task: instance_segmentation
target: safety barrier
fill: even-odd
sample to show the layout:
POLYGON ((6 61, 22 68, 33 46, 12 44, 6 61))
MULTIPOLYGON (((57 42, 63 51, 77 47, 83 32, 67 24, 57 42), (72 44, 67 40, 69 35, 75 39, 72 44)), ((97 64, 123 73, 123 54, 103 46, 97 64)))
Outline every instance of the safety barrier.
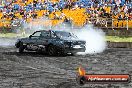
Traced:
POLYGON ((128 30, 130 29, 128 28, 132 28, 132 20, 130 19, 125 19, 127 20, 123 19, 121 20, 109 18, 89 18, 88 22, 92 24, 95 24, 97 27, 102 28, 109 28, 107 29, 112 28, 110 29, 119 28, 124 28, 128 30))

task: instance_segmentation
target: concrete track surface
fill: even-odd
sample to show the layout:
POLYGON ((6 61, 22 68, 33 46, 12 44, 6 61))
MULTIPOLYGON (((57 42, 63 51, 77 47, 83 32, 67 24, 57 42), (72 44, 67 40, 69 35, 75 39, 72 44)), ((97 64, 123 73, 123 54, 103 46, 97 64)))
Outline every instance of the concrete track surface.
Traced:
POLYGON ((85 68, 87 73, 92 74, 119 74, 128 74, 132 75, 132 49, 122 48, 113 48, 105 50, 103 53, 92 55, 79 55, 71 56, 59 57, 61 56, 55 57, 50 57, 50 56, 34 52, 26 52, 22 54, 19 54, 16 48, 11 46, 8 46, 4 47, 0 47, 0 88, 132 88, 132 82, 125 84, 117 83, 119 84, 87 84, 83 86, 79 86, 76 82, 76 79, 77 69, 80 65, 85 68))

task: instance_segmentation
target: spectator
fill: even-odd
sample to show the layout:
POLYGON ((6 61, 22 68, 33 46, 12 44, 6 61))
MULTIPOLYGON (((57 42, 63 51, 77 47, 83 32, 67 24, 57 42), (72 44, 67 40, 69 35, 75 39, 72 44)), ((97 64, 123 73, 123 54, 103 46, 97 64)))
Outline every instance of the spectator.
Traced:
MULTIPOLYGON (((61 0, 58 2, 54 2, 47 0, 12 0, 12 1, 10 0, 10 2, 5 2, 3 7, 0 6, 0 19, 8 19, 10 18, 11 20, 22 19, 20 20, 24 19, 26 20, 32 18, 37 18, 41 16, 49 16, 49 14, 53 14, 55 18, 53 19, 62 19, 67 16, 63 13, 63 9, 67 9, 68 8, 70 10, 76 10, 84 8, 86 8, 86 14, 89 16, 87 17, 96 18, 103 17, 110 18, 113 13, 115 16, 119 16, 118 15, 120 16, 115 18, 122 19, 127 17, 131 18, 131 11, 132 11, 127 4, 131 2, 131 0, 97 0, 83 0, 73 1, 69 0, 65 1, 61 0), (60 10, 61 11, 61 15, 57 15, 56 12, 60 10), (42 14, 38 14, 38 11, 42 12, 42 14), (122 13, 125 15, 123 16, 118 14, 122 13), (114 7, 113 3, 117 4, 114 7), (47 10, 45 12, 41 11, 43 10, 47 10), (109 6, 110 4, 111 6, 111 7, 109 6), (128 17, 127 15, 128 13, 128 17)), ((96 23, 100 22, 97 19, 96 23)))

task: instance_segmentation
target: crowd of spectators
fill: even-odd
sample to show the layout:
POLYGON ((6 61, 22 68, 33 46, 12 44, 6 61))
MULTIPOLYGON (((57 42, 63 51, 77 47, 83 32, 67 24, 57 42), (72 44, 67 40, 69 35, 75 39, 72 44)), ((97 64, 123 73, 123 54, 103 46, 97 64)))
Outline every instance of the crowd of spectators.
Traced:
MULTIPOLYGON (((77 8, 82 8, 86 9, 85 15, 86 13, 89 19, 90 18, 96 18, 100 17, 107 18, 114 18, 119 20, 123 19, 127 19, 127 18, 131 19, 132 17, 132 4, 131 0, 49 0, 51 1, 47 0, 3 0, 3 1, 1 0, 0 9, 0 20, 15 20, 17 19, 28 22, 28 20, 42 17, 47 16, 48 16, 53 12, 59 11, 63 14, 61 15, 66 15, 61 11, 65 9, 73 10, 77 8)), ((56 15, 55 13, 54 15, 56 15)))

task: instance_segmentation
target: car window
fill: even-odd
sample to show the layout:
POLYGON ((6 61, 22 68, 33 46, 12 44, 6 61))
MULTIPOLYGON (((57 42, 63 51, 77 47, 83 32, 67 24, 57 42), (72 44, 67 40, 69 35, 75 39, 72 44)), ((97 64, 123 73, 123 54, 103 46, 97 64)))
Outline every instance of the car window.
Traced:
POLYGON ((64 39, 62 38, 66 39, 70 38, 71 39, 77 39, 77 36, 72 33, 69 32, 57 31, 55 32, 58 37, 64 39))
POLYGON ((42 32, 37 32, 32 35, 34 37, 39 37, 41 33, 42 32))
POLYGON ((41 33, 41 37, 48 38, 50 38, 50 32, 46 31, 41 33))

